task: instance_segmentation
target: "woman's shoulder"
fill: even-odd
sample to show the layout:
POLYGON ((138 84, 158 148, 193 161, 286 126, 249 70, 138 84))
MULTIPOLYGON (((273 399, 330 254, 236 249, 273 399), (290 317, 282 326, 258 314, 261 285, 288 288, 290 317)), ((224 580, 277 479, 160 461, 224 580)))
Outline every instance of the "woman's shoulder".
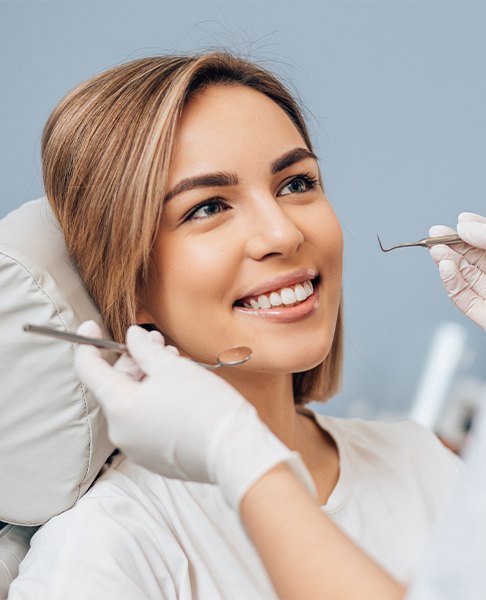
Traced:
MULTIPOLYGON (((87 598, 95 590, 98 595, 104 589, 110 598, 115 589, 121 598, 136 597, 140 590, 147 590, 146 597, 153 597, 148 592, 160 594, 159 585, 173 586, 174 578, 173 573, 187 573, 187 561, 172 531, 160 514, 155 514, 149 502, 149 494, 138 484, 148 472, 124 460, 119 460, 116 464, 106 468, 87 493, 70 509, 54 517, 39 529, 32 539, 31 548, 21 565, 19 577, 12 586, 12 597, 45 598, 87 598)), ((177 597, 175 592, 166 597, 177 597)))
POLYGON ((404 453, 410 457, 423 455, 424 450, 433 457, 458 465, 462 462, 460 458, 448 449, 444 445, 434 433, 413 420, 408 418, 404 418, 392 420, 370 420, 359 418, 343 418, 320 414, 314 411, 314 416, 318 424, 332 435, 336 436, 348 444, 357 448, 361 447, 394 450, 404 453))
POLYGON ((340 418, 314 413, 316 422, 334 438, 343 458, 351 467, 385 472, 394 469, 400 472, 400 476, 411 481, 421 482, 445 493, 454 483, 462 468, 462 460, 447 448, 443 444, 435 434, 411 419, 399 419, 391 421, 369 420, 357 418, 340 418))
POLYGON ((334 438, 340 454, 340 477, 337 485, 324 509, 355 540, 398 579, 405 580, 414 569, 416 558, 420 553, 431 526, 447 504, 460 472, 460 459, 444 446, 436 435, 410 419, 387 421, 335 417, 314 413, 316 422, 334 438))
POLYGON ((89 490, 77 502, 72 508, 51 519, 34 535, 34 542, 43 537, 58 541, 66 546, 79 546, 84 543, 91 545, 96 540, 99 549, 104 545, 109 552, 109 546, 117 546, 124 543, 131 544, 133 540, 149 536, 155 530, 147 524, 157 524, 157 536, 161 534, 166 525, 163 515, 154 513, 150 490, 150 480, 162 477, 149 472, 121 456, 117 462, 105 468, 89 490))

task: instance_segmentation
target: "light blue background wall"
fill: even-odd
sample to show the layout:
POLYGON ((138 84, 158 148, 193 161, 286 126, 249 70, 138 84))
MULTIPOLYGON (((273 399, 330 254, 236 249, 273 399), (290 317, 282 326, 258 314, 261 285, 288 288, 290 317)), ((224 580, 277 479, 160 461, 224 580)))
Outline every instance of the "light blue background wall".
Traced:
POLYGON ((39 144, 43 123, 60 97, 78 82, 114 64, 150 54, 226 46, 265 60, 297 88, 307 107, 328 193, 345 232, 346 363, 344 389, 324 410, 341 415, 363 400, 372 402, 372 414, 406 412, 415 392, 431 336, 441 320, 454 320, 464 324, 477 355, 470 372, 484 375, 485 334, 466 321, 443 293, 436 269, 425 250, 415 249, 384 255, 377 250, 376 232, 389 244, 425 237, 431 224, 443 223, 455 226, 457 213, 467 210, 486 214, 486 4, 479 2, 111 2, 0 2, 1 118, 0 155, 1 182, 0 217, 25 201, 42 194, 39 161, 39 144))

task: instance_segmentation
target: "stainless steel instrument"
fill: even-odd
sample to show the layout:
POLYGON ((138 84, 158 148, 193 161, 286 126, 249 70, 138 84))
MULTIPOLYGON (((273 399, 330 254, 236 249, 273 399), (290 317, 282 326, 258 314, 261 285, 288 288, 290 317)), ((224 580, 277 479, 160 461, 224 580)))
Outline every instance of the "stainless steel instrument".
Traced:
MULTIPOLYGON (((75 343, 92 345, 104 349, 108 349, 120 353, 128 352, 126 345, 112 340, 88 337, 72 332, 59 330, 52 327, 29 324, 24 324, 23 331, 40 334, 75 343)), ((252 356, 252 352, 251 348, 244 346, 223 350, 219 355, 215 364, 209 364, 193 361, 207 369, 216 369, 222 367, 232 367, 240 365, 248 361, 252 356)))

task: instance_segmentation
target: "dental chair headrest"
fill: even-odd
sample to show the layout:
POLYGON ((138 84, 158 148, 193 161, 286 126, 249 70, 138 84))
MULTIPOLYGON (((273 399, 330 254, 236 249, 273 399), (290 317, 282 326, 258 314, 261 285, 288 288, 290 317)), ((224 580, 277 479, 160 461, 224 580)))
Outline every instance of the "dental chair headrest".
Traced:
POLYGON ((94 399, 76 378, 73 367, 74 346, 69 343, 25 332, 21 329, 25 323, 44 324, 74 331, 85 319, 93 319, 101 324, 100 315, 84 287, 66 252, 63 236, 45 198, 27 203, 0 220, 0 517, 0 521, 25 525, 42 524, 53 516, 71 507, 88 488, 113 450, 107 438, 104 418, 94 399))

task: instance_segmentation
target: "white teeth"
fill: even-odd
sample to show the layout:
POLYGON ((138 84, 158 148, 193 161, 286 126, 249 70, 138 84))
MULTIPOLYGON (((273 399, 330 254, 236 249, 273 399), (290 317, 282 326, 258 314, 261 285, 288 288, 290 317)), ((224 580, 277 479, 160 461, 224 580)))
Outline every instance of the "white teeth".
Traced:
POLYGON ((298 284, 297 284, 294 289, 296 298, 298 301, 302 301, 306 299, 308 295, 305 289, 302 285, 298 284))
POLYGON ((266 295, 262 295, 258 297, 258 304, 260 308, 269 308, 272 306, 269 299, 266 295))
POLYGON ((278 306, 282 304, 283 303, 282 298, 277 292, 272 292, 269 297, 270 302, 272 306, 278 306))
POLYGON ((287 305, 294 304, 297 300, 296 296, 294 292, 291 288, 283 288, 280 293, 282 300, 283 304, 287 305))
POLYGON ((313 292, 313 286, 311 280, 298 284, 297 284, 292 288, 287 287, 277 291, 272 292, 268 295, 263 294, 258 297, 258 299, 253 298, 243 303, 244 308, 265 309, 282 305, 291 305, 306 300, 313 292))

